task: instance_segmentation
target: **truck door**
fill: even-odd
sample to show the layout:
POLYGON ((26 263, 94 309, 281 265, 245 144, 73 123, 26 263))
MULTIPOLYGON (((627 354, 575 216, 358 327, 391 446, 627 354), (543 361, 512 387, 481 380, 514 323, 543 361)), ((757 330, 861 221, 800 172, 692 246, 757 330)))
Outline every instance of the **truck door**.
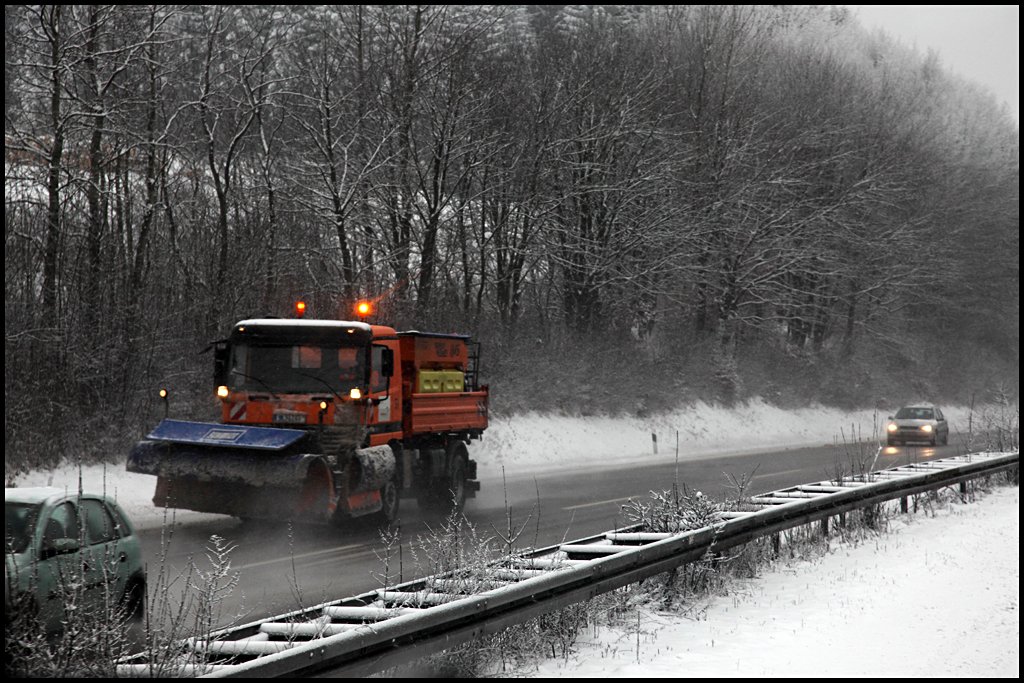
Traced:
POLYGON ((398 341, 375 342, 371 348, 369 395, 372 404, 371 421, 374 436, 371 440, 371 445, 383 444, 394 438, 401 438, 402 423, 401 406, 401 387, 400 364, 395 361, 398 355, 398 341))

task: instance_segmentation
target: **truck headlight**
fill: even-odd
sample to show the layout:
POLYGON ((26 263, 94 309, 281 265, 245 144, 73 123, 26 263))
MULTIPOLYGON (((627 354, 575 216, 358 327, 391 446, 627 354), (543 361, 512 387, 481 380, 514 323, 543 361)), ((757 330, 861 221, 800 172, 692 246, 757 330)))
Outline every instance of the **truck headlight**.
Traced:
POLYGON ((219 398, 224 399, 228 398, 230 392, 227 386, 222 385, 217 387, 216 394, 219 398))

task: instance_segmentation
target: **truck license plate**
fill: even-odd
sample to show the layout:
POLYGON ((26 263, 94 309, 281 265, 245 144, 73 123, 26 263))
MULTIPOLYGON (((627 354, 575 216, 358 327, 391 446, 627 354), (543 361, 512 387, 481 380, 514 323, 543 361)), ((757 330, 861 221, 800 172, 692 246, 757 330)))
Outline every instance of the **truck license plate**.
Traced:
POLYGON ((306 422, 306 417, 304 413, 296 412, 275 412, 273 415, 273 422, 278 423, 301 424, 306 422))

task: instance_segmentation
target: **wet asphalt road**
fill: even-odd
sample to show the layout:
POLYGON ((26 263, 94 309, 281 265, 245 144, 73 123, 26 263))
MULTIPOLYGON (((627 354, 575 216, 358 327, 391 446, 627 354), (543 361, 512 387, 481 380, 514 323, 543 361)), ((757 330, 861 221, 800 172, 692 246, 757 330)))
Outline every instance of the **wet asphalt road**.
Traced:
MULTIPOLYGON (((952 437, 950 446, 885 448, 874 461, 875 446, 827 446, 745 454, 735 453, 675 461, 626 467, 575 469, 537 475, 481 481, 481 492, 467 503, 465 515, 480 537, 508 536, 509 520, 518 535, 516 547, 543 547, 630 524, 621 507, 631 498, 647 498, 651 490, 669 490, 673 482, 720 500, 736 496, 735 482, 748 481, 748 494, 835 478, 838 472, 873 470, 956 455, 963 450, 952 437)), ((159 529, 140 532, 148 564, 151 590, 157 584, 162 555, 169 587, 161 594, 175 602, 181 594, 190 563, 209 571, 208 549, 215 534, 232 550, 228 555, 231 575, 237 574, 237 585, 218 602, 214 620, 220 626, 240 624, 382 587, 383 583, 385 546, 379 531, 368 523, 344 530, 327 527, 297 527, 259 522, 242 522, 232 517, 206 516, 201 520, 178 522, 171 533, 159 529)), ((421 514, 413 499, 402 499, 400 541, 391 546, 390 584, 432 573, 419 539, 427 537, 444 522, 440 517, 421 514)))

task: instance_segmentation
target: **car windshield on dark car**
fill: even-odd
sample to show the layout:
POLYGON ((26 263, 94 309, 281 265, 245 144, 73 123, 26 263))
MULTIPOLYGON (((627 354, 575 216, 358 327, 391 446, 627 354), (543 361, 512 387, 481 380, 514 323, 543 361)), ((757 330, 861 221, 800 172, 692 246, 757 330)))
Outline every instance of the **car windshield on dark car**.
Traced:
POLYGON ((895 418, 898 419, 934 419, 934 411, 930 408, 903 407, 897 412, 895 418))
POLYGON ((7 553, 21 553, 25 551, 31 540, 40 506, 36 504, 20 503, 13 503, 7 502, 5 506, 5 547, 7 553))

